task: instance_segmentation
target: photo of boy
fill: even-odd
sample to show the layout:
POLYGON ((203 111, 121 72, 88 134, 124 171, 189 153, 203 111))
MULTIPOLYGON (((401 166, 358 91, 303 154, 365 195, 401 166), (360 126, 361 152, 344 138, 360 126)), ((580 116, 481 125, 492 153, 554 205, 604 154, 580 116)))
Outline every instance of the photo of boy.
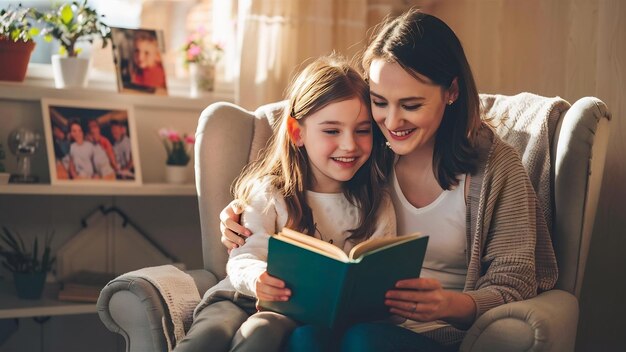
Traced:
POLYGON ((162 59, 163 48, 161 31, 144 29, 134 29, 112 28, 113 53, 118 79, 118 90, 121 92, 136 92, 163 95, 167 94, 166 76, 162 59))

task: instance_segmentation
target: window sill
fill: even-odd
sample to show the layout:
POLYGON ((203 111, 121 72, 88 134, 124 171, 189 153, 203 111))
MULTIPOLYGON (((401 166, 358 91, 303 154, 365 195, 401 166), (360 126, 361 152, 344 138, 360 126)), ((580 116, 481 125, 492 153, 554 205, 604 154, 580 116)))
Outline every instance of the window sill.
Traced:
POLYGON ((89 74, 87 88, 71 88, 59 89, 55 88, 51 65, 30 63, 28 68, 27 76, 24 82, 16 82, 0 81, 0 98, 4 98, 20 100, 39 100, 43 98, 101 99, 127 103, 139 106, 148 106, 157 107, 161 106, 187 108, 195 107, 202 109, 210 102, 221 101, 234 102, 233 89, 225 84, 219 84, 215 91, 205 93, 196 98, 189 97, 189 81, 185 79, 177 79, 168 77, 168 96, 161 96, 146 94, 123 94, 118 92, 115 77, 112 73, 98 70, 91 68, 89 74))

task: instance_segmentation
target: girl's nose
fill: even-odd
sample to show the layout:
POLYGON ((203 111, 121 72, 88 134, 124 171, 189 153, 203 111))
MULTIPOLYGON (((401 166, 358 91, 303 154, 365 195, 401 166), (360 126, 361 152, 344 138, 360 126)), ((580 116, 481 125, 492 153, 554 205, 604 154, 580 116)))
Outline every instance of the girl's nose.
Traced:
POLYGON ((356 149, 356 143, 353 135, 351 134, 344 134, 343 139, 342 137, 340 148, 343 150, 348 151, 352 151, 356 149))

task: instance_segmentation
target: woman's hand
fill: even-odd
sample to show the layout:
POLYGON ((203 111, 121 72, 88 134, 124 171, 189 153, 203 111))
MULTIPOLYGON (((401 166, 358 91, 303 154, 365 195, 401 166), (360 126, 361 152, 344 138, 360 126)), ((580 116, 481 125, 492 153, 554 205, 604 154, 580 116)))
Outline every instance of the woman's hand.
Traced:
POLYGON ((281 280, 270 275, 266 271, 261 274, 257 280, 255 290, 258 300, 269 301, 287 301, 291 295, 291 291, 287 288, 285 288, 285 283, 281 280))
POLYGON ((469 325, 473 322, 475 313, 475 303, 471 297, 462 293, 452 291, 444 290, 438 280, 427 278, 418 278, 397 281, 395 288, 387 292, 386 297, 385 304, 390 307, 390 312, 397 315, 416 321, 427 322, 438 320, 444 320, 456 325, 463 326, 469 325))
POLYGON ((220 214, 220 219, 221 241, 222 243, 229 251, 242 245, 245 243, 244 237, 250 236, 251 232, 240 224, 240 214, 244 211, 244 207, 239 200, 233 200, 224 208, 220 214))

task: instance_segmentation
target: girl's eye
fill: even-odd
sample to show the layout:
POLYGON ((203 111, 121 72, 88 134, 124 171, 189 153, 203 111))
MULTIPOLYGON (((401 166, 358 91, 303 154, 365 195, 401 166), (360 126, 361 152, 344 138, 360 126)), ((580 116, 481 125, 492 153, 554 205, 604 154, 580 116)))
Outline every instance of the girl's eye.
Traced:
POLYGON ((418 109, 423 105, 421 104, 417 104, 413 105, 403 105, 403 108, 408 111, 413 111, 418 109))
POLYGON ((337 130, 323 130, 324 133, 331 135, 335 135, 339 133, 339 131, 337 130))
POLYGON ((355 132, 358 134, 365 135, 369 135, 371 133, 371 129, 367 128, 369 129, 360 129, 355 132))
POLYGON ((376 101, 372 100, 372 104, 377 107, 384 107, 388 104, 386 102, 380 101, 376 101))

